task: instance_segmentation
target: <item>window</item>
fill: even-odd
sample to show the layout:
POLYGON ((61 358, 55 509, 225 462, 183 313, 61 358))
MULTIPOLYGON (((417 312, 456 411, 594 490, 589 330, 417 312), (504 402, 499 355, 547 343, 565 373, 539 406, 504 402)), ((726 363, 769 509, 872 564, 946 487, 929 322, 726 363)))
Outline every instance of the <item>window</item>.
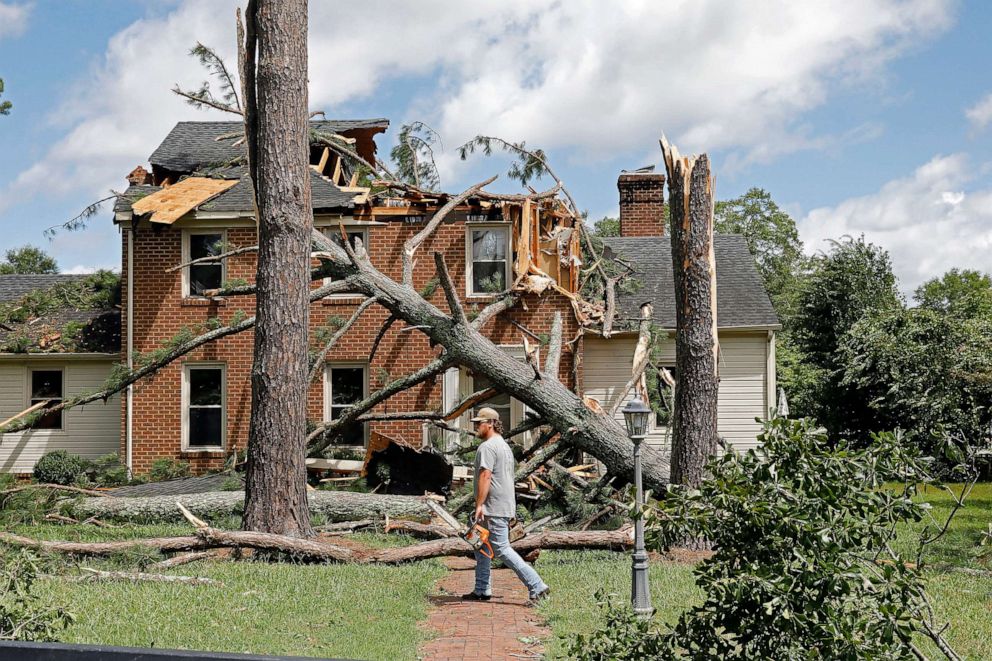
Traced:
MULTIPOLYGON (((224 280, 224 271, 225 267, 223 261, 218 260, 193 264, 187 267, 184 291, 184 296, 203 296, 206 290, 220 288, 224 280)), ((184 232, 184 262, 189 262, 200 259, 218 256, 224 252, 225 238, 223 231, 212 232, 184 232)))
POLYGON ((469 295, 481 295, 497 293, 506 290, 508 286, 509 272, 508 246, 509 242, 508 228, 504 226, 477 227, 473 226, 468 228, 468 256, 467 262, 468 270, 467 279, 469 295))
MULTIPOLYGON (((63 372, 59 369, 30 370, 30 405, 47 402, 43 409, 61 403, 63 399, 63 372)), ((45 430, 63 430, 63 411, 44 414, 32 425, 32 429, 45 430)))
MULTIPOLYGON (((365 365, 351 364, 327 365, 325 375, 325 420, 336 420, 352 406, 362 400, 367 395, 367 369, 365 365)), ((342 445, 353 446, 361 446, 365 445, 366 425, 362 423, 354 423, 339 431, 336 441, 342 445)))
MULTIPOLYGON (((366 228, 345 226, 345 234, 347 235, 349 244, 355 248, 359 239, 367 251, 368 248, 368 232, 366 228)), ((340 228, 336 227, 323 228, 322 233, 338 246, 343 246, 340 228)), ((343 296, 347 297, 351 296, 362 295, 357 292, 344 292, 332 296, 343 296)), ((334 278, 329 277, 324 279, 325 285, 333 281, 334 278)))
POLYGON ((203 449, 219 449, 223 447, 225 435, 225 371, 223 365, 186 365, 183 391, 184 405, 184 420, 183 441, 184 449, 194 450, 203 449))
MULTIPOLYGON (((508 432, 512 427, 511 423, 512 419, 511 411, 512 405, 510 394, 500 392, 491 398, 480 403, 472 409, 472 417, 476 416, 481 408, 488 407, 495 409, 498 413, 503 424, 504 433, 508 432)), ((492 387, 492 383, 487 377, 477 374, 473 374, 472 385, 474 391, 476 392, 492 387)))

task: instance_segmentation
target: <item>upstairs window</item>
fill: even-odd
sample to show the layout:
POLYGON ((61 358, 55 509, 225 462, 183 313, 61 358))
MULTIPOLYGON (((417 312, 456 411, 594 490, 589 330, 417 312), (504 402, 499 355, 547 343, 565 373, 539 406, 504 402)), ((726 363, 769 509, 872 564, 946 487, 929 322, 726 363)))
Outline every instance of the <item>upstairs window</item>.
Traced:
POLYGON ((504 291, 508 288, 509 272, 509 232, 507 226, 497 226, 479 227, 473 226, 468 229, 468 257, 466 261, 468 269, 467 277, 468 295, 489 295, 504 291))
MULTIPOLYGON (((355 249, 359 241, 368 251, 368 231, 366 228, 345 226, 345 233, 352 248, 355 249)), ((343 243, 340 228, 336 227, 322 229, 323 234, 336 244, 343 247, 343 243)), ((358 292, 345 292, 333 295, 331 297, 350 297, 362 294, 358 292)), ((324 278, 324 285, 334 281, 333 277, 324 278)))
POLYGON ((186 449, 194 450, 203 449, 220 449, 224 446, 225 426, 224 393, 224 365, 187 365, 185 369, 185 379, 183 393, 185 401, 184 430, 184 445, 186 449))
MULTIPOLYGON (((47 402, 43 410, 63 402, 63 370, 45 370, 37 369, 30 371, 30 384, 31 388, 30 405, 47 402)), ((32 426, 32 429, 45 430, 63 430, 63 411, 42 414, 32 426)))
MULTIPOLYGON (((211 260, 187 266, 184 296, 203 296, 207 290, 219 289, 224 281, 224 263, 220 260, 211 260)), ((220 231, 212 232, 190 232, 184 233, 184 249, 183 262, 189 262, 201 259, 215 257, 224 252, 225 238, 224 232, 220 231)))

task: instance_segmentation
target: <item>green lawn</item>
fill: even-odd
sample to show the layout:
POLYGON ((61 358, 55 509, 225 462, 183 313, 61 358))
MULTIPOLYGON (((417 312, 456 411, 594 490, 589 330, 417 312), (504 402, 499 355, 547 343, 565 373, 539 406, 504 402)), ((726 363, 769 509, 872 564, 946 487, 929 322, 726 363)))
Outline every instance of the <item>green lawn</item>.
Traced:
MULTIPOLYGON (((40 581, 39 591, 47 601, 67 607, 78 619, 61 637, 70 642, 371 659, 416 659, 418 645, 429 635, 419 624, 425 618, 432 586, 446 571, 437 560, 396 567, 374 567, 350 565, 304 565, 255 562, 201 562, 177 568, 172 573, 211 577, 225 585, 192 587, 157 584, 75 583, 53 578, 40 581)), ((971 659, 992 658, 992 578, 947 571, 948 566, 985 567, 978 556, 979 544, 992 519, 992 485, 980 485, 945 537, 930 556, 929 585, 938 613, 953 624, 948 637, 958 650, 971 659)), ((599 589, 623 602, 629 599, 630 561, 628 554, 589 552, 544 552, 537 567, 553 589, 553 597, 539 608, 554 633, 546 645, 549 658, 561 658, 565 639, 599 625, 595 594, 599 589)), ((651 589, 659 621, 670 623, 700 596, 694 584, 691 565, 656 561, 651 568, 651 589)), ((135 526, 110 530, 89 526, 19 525, 11 531, 43 539, 103 540, 190 534, 186 525, 135 526)), ((113 569, 154 561, 153 553, 131 553, 127 557, 87 561, 84 565, 113 569)), ((363 534, 349 537, 367 545, 392 545, 412 542, 406 537, 363 534)), ((950 510, 950 499, 933 490, 925 495, 940 519, 950 510)), ((897 543, 909 549, 913 530, 902 530, 897 543)), ((66 570, 57 563, 49 571, 66 570)), ((216 523, 233 527, 234 521, 216 523)))

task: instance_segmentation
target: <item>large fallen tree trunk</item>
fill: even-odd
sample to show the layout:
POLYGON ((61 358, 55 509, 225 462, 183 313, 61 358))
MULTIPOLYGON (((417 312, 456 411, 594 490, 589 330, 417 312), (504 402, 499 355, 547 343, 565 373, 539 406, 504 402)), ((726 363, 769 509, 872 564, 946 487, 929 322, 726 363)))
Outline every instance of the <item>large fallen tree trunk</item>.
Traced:
MULTIPOLYGON (((377 297, 381 305, 411 326, 416 326, 436 344, 443 346, 447 360, 488 377, 493 386, 527 404, 549 425, 561 431, 563 443, 591 454, 604 463, 611 474, 633 481, 633 446, 620 424, 601 410, 594 412, 552 374, 536 379, 533 367, 512 357, 483 335, 482 331, 488 322, 518 302, 512 293, 484 308, 471 323, 458 315, 450 316, 423 298, 412 286, 399 283, 389 278, 376 269, 364 254, 350 254, 318 232, 313 232, 313 243, 328 256, 328 269, 337 278, 348 278, 362 294, 377 297)), ((663 490, 668 481, 668 465, 658 451, 645 446, 642 450, 645 486, 656 491, 663 490)))
MULTIPOLYGON (((459 538, 439 539, 404 547, 381 549, 360 549, 340 546, 326 541, 247 531, 228 531, 207 527, 198 529, 194 537, 140 539, 100 543, 43 541, 0 532, 0 541, 11 545, 67 554, 95 556, 111 555, 138 548, 155 549, 165 552, 186 551, 216 548, 247 548, 288 554, 298 559, 309 561, 372 564, 395 564, 446 556, 471 556, 475 553, 466 542, 459 538)), ((632 544, 632 528, 613 531, 550 531, 529 535, 513 543, 512 547, 520 553, 525 554, 538 549, 601 549, 621 551, 629 549, 632 544)))
MULTIPOLYGON (((239 491, 217 492, 136 498, 111 497, 83 499, 72 506, 72 513, 80 519, 95 516, 101 519, 138 520, 153 522, 171 522, 185 520, 176 506, 177 501, 198 517, 210 520, 242 513, 244 505, 244 491, 239 491)), ((328 522, 350 521, 362 518, 379 519, 400 517, 426 519, 430 518, 430 511, 420 498, 409 496, 395 496, 337 491, 315 491, 308 494, 310 514, 319 514, 328 522)))

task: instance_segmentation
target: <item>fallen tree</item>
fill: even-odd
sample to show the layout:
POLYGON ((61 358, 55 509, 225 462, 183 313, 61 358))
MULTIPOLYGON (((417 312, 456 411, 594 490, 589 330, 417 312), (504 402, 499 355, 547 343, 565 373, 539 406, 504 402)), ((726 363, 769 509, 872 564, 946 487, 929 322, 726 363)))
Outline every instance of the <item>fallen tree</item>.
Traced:
MULTIPOLYGON (((185 552, 221 548, 250 549, 288 554, 294 558, 307 561, 370 564, 395 564, 440 557, 460 556, 469 557, 474 555, 472 548, 461 538, 438 539, 403 547, 379 549, 366 549, 342 546, 320 539, 305 539, 263 532, 221 530, 207 526, 198 528, 194 536, 141 539, 110 542, 57 542, 33 539, 8 533, 0 533, 0 541, 10 545, 63 554, 87 556, 105 556, 138 549, 154 549, 163 552, 185 552)), ((570 549, 596 549, 620 551, 628 550, 633 545, 632 528, 610 531, 547 531, 529 535, 513 543, 512 548, 525 555, 535 550, 570 549)))
MULTIPOLYGON (((123 520, 157 522, 183 521, 183 517, 176 507, 177 501, 201 518, 214 519, 243 513, 245 495, 243 491, 222 491, 205 493, 133 498, 115 497, 91 498, 82 499, 71 505, 71 513, 80 519, 95 517, 104 520, 123 520)), ((420 498, 409 496, 396 496, 340 491, 311 491, 307 496, 310 514, 320 516, 329 522, 344 522, 362 518, 379 519, 399 517, 421 519, 428 519, 431 513, 420 498)))

